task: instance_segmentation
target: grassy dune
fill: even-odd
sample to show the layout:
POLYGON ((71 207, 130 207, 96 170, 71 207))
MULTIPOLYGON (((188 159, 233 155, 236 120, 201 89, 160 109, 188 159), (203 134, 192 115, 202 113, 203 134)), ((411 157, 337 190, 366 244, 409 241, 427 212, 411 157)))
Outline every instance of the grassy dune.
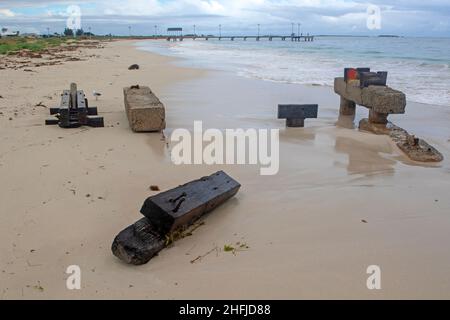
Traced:
POLYGON ((58 46, 70 40, 73 41, 73 38, 53 38, 43 39, 45 38, 34 39, 16 37, 12 38, 4 38, 0 39, 0 54, 6 54, 10 52, 16 52, 22 50, 27 49, 34 52, 38 52, 50 47, 58 46))

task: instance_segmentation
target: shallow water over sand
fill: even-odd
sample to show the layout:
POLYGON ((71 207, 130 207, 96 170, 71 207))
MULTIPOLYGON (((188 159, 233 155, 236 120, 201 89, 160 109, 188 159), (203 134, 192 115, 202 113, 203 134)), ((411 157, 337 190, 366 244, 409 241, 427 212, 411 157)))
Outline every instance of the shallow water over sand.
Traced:
MULTIPOLYGON (((394 116, 391 120, 426 139, 441 151, 447 160, 434 166, 414 163, 407 159, 388 137, 359 132, 354 126, 367 114, 366 108, 358 107, 356 119, 338 116, 339 100, 329 88, 282 84, 240 78, 229 74, 211 72, 206 77, 185 81, 162 91, 168 110, 168 134, 175 128, 191 128, 194 120, 202 120, 206 128, 280 128, 280 171, 277 176, 259 177, 257 166, 220 166, 241 182, 243 187, 235 202, 222 214, 212 215, 208 221, 214 234, 199 236, 204 240, 221 238, 234 233, 245 235, 245 239, 252 249, 228 269, 218 266, 213 257, 206 263, 211 265, 208 272, 226 278, 217 297, 231 297, 344 298, 445 297, 450 291, 448 273, 450 262, 446 243, 450 240, 450 202, 447 195, 450 188, 450 128, 450 112, 444 108, 409 103, 406 115, 394 116), (277 103, 319 103, 319 118, 307 120, 305 129, 285 129, 285 121, 276 119, 277 103), (379 265, 383 272, 383 291, 376 293, 365 288, 366 268, 374 264, 379 265), (247 288, 237 293, 234 288, 247 288)), ((207 290, 206 285, 199 285, 202 291, 207 290)))

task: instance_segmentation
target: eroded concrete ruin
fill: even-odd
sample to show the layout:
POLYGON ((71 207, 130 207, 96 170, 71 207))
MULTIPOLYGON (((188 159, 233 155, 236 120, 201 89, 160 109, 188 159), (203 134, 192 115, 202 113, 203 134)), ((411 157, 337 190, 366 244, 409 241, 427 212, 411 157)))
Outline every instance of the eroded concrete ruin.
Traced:
MULTIPOLYGON (((356 105, 364 106, 369 109, 369 118, 360 120, 359 129, 377 134, 389 135, 399 148, 412 160, 422 162, 439 162, 444 159, 441 153, 425 141, 410 134, 406 130, 395 125, 388 121, 389 114, 404 114, 406 109, 406 95, 402 92, 391 88, 385 85, 362 85, 360 79, 365 74, 370 73, 370 69, 366 68, 360 69, 354 69, 346 68, 346 77, 341 77, 335 78, 334 85, 334 90, 340 97, 340 114, 344 116, 354 116, 356 111, 356 105), (354 78, 347 76, 348 70, 352 70, 355 74, 354 78)), ((387 77, 386 73, 378 73, 382 76, 387 77)))
POLYGON ((359 80, 351 80, 347 82, 343 78, 336 78, 334 84, 334 91, 341 96, 341 104, 340 111, 342 115, 354 115, 356 110, 356 105, 364 106, 369 109, 369 121, 373 123, 385 124, 389 121, 387 119, 389 114, 404 114, 406 107, 406 98, 405 94, 386 86, 371 86, 361 88, 359 80))

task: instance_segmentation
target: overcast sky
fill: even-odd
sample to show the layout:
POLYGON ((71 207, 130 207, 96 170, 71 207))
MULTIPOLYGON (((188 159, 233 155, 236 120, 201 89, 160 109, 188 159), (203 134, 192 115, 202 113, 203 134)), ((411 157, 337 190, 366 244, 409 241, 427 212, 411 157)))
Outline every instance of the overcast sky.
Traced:
POLYGON ((159 33, 169 27, 183 27, 186 33, 192 32, 194 23, 198 34, 218 33, 218 25, 222 24, 222 34, 240 34, 244 33, 257 34, 257 24, 261 25, 261 34, 291 34, 291 23, 296 23, 295 32, 297 32, 297 24, 301 22, 301 32, 315 34, 341 34, 364 35, 392 34, 418 36, 450 36, 450 0, 373 0, 369 2, 358 0, 119 0, 83 0, 79 1, 55 0, 0 0, 0 27, 7 27, 26 32, 35 32, 46 33, 48 27, 53 32, 63 32, 68 15, 67 10, 68 5, 78 5, 82 11, 81 23, 85 31, 91 28, 92 32, 99 34, 117 34, 128 35, 130 25, 132 35, 152 35, 157 24, 159 33), (367 26, 367 10, 370 5, 377 5, 381 11, 381 29, 370 30, 367 26))

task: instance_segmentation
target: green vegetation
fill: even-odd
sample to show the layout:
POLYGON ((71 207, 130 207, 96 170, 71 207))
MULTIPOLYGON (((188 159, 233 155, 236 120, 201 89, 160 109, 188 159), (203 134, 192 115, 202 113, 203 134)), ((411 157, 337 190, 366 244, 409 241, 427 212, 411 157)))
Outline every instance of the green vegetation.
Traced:
POLYGON ((10 52, 15 52, 26 49, 35 52, 39 52, 49 47, 53 47, 58 46, 70 40, 73 41, 73 38, 40 38, 36 39, 32 38, 27 38, 16 37, 12 38, 0 38, 0 54, 6 54, 10 52))
POLYGON ((235 256, 237 252, 248 250, 250 248, 246 243, 236 242, 236 244, 234 245, 227 245, 229 244, 224 245, 223 251, 226 252, 232 252, 235 256))
POLYGON ((166 236, 165 243, 166 247, 171 245, 177 241, 193 235, 193 232, 203 225, 205 225, 205 222, 197 222, 188 227, 184 226, 179 228, 172 232, 167 235, 166 236))

